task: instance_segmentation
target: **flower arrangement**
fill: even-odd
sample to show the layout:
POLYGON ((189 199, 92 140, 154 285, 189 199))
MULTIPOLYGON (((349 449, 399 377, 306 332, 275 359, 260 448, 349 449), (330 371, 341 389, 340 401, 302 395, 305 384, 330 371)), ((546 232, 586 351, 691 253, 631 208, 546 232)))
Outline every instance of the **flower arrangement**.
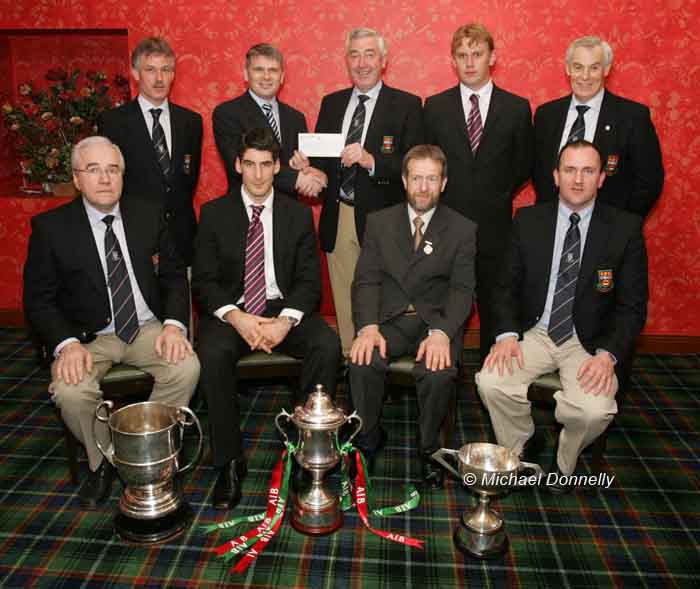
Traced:
POLYGON ((63 183, 71 180, 70 156, 73 145, 83 138, 96 132, 96 123, 99 113, 121 104, 129 98, 129 81, 124 76, 117 74, 111 85, 103 72, 88 71, 83 75, 78 68, 69 73, 62 69, 50 69, 45 76, 49 83, 47 89, 37 89, 30 83, 22 83, 18 89, 20 97, 16 104, 6 103, 1 107, 5 123, 15 138, 15 147, 21 159, 20 164, 23 172, 31 182, 63 183))

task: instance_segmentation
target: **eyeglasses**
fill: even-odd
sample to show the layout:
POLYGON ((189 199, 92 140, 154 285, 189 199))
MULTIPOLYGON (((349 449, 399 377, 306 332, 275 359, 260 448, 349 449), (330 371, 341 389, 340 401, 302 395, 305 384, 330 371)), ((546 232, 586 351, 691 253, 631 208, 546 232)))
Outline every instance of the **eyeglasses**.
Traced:
POLYGON ((91 165, 84 169, 73 169, 74 172, 84 173, 94 178, 99 178, 104 174, 111 178, 117 177, 122 175, 122 171, 120 167, 116 165, 110 165, 105 168, 98 165, 91 165))

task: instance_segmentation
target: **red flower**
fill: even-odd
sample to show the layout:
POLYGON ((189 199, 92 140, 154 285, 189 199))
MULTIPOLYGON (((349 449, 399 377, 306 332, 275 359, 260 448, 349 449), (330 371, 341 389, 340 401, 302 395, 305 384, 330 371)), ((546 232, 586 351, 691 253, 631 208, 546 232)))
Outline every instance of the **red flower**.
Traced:
POLYGON ((52 132, 56 130, 58 128, 59 124, 56 120, 56 119, 51 118, 46 121, 44 125, 47 131, 52 132))

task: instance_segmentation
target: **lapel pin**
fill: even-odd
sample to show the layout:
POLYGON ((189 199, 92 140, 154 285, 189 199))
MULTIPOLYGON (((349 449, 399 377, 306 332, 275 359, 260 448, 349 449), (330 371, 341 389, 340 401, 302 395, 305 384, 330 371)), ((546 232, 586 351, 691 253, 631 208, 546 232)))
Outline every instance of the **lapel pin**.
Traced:
POLYGON ((604 129, 606 130, 604 131, 609 131, 611 130, 611 126, 609 125, 605 125, 604 129))
POLYGON ((431 241, 426 241, 425 245, 423 249, 423 250, 426 255, 430 255, 433 251, 433 246, 431 241))

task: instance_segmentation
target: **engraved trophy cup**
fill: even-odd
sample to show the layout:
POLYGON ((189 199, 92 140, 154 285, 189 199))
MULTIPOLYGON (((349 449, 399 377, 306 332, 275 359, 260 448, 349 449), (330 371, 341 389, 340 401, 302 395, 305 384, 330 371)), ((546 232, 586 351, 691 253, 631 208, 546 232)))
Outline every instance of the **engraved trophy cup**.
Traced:
POLYGON ((184 499, 176 477, 190 469, 198 460, 202 446, 202 430, 196 415, 187 407, 173 407, 157 402, 145 402, 128 405, 112 413, 113 402, 104 400, 97 406, 93 423, 93 434, 97 421, 107 424, 111 442, 107 449, 102 446, 95 435, 98 447, 104 456, 116 469, 125 486, 119 502, 119 512, 115 519, 115 530, 121 539, 139 544, 152 544, 166 541, 178 536, 187 528, 192 515, 190 507, 184 499), (179 461, 185 428, 194 424, 200 434, 196 454, 186 466, 179 468, 179 461))
POLYGON ((441 448, 431 456, 456 476, 467 486, 479 496, 479 504, 474 510, 465 512, 461 518, 461 525, 454 531, 454 544, 462 553, 482 559, 496 557, 506 552, 509 544, 502 516, 489 505, 491 496, 501 493, 514 486, 518 486, 519 473, 525 468, 532 469, 535 478, 543 475, 543 469, 537 464, 521 461, 516 453, 502 446, 488 443, 471 443, 463 446, 458 450, 441 448), (454 457, 458 465, 458 471, 444 459, 445 455, 454 457))
POLYGON ((298 433, 297 448, 295 456, 299 466, 311 474, 311 485, 304 489, 297 489, 293 495, 292 526, 301 533, 314 536, 332 533, 342 525, 343 521, 342 513, 339 508, 339 498, 324 485, 324 475, 337 465, 340 459, 338 440, 338 431, 344 424, 357 420, 357 427, 348 440, 352 440, 362 427, 362 420, 354 411, 349 417, 335 406, 329 394, 324 391, 322 385, 317 385, 315 391, 310 393, 304 405, 297 406, 292 415, 284 410, 276 416, 275 424, 286 442, 290 441, 279 420, 284 418, 295 425, 298 433))

